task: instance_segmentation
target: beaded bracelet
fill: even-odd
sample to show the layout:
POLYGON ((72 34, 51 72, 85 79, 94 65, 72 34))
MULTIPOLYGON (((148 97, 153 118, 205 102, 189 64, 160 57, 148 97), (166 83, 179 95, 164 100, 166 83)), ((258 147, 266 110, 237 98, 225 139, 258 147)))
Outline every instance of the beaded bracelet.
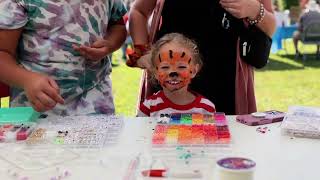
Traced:
POLYGON ((252 20, 249 18, 247 18, 247 22, 248 21, 250 25, 254 25, 259 23, 264 19, 265 15, 265 9, 263 3, 260 2, 259 14, 257 18, 253 20, 252 20))

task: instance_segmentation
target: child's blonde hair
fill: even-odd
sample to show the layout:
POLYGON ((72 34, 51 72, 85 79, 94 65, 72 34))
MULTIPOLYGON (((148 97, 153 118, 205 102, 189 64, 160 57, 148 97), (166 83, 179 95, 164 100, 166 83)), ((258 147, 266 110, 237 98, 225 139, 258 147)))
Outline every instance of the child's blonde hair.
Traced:
POLYGON ((192 62, 199 65, 199 72, 203 64, 199 51, 197 44, 194 41, 179 33, 170 33, 165 35, 161 38, 151 47, 151 52, 150 50, 151 56, 151 61, 153 72, 156 68, 155 60, 159 52, 161 47, 166 44, 170 43, 174 43, 178 44, 191 52, 192 62))

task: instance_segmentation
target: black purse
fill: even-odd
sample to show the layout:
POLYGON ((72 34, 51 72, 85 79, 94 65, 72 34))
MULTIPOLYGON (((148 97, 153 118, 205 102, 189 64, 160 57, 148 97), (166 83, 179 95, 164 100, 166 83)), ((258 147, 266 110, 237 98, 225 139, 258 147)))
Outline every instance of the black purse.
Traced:
POLYGON ((240 36, 240 55, 241 59, 250 65, 258 69, 262 68, 268 63, 270 51, 272 43, 272 39, 266 34, 257 27, 255 26, 248 26, 250 27, 243 28, 239 36, 240 36))

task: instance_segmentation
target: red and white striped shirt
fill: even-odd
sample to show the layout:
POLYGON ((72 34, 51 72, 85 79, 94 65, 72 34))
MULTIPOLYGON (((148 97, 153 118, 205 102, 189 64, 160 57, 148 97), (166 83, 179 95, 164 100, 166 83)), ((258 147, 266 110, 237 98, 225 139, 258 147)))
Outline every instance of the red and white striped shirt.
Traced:
POLYGON ((211 101, 196 93, 193 94, 197 96, 196 97, 194 101, 188 104, 184 105, 178 105, 169 100, 165 95, 163 91, 159 91, 148 98, 142 103, 141 103, 139 108, 138 115, 140 117, 147 116, 154 117, 158 117, 162 114, 183 113, 194 113, 207 114, 211 114, 215 112, 215 107, 213 103, 211 101))

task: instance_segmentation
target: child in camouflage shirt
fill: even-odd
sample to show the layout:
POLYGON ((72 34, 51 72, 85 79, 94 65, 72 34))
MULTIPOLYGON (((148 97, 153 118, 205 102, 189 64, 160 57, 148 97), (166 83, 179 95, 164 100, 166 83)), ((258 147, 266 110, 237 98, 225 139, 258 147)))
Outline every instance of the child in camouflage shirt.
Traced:
POLYGON ((0 76, 1 81, 11 86, 11 106, 33 106, 36 111, 57 115, 67 115, 101 113, 106 114, 114 114, 114 108, 110 77, 111 67, 107 55, 119 48, 125 39, 126 33, 122 17, 127 12, 121 0, 0 0, 0 63, 1 67, 0 76))

